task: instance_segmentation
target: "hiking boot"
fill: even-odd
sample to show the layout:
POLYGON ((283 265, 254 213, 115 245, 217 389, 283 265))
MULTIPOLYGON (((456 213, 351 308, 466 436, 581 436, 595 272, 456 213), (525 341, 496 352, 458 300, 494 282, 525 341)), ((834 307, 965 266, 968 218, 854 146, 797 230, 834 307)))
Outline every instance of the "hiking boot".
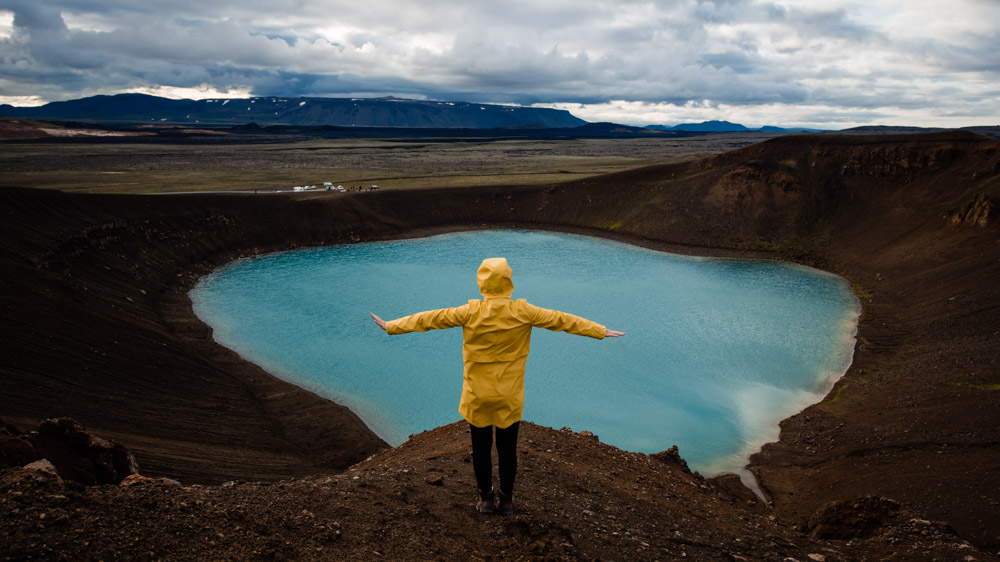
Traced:
POLYGON ((496 510, 494 501, 494 493, 492 489, 488 495, 481 494, 481 498, 476 507, 478 512, 486 514, 493 514, 496 510))
POLYGON ((497 509, 500 515, 512 515, 514 510, 513 508, 512 495, 506 495, 500 492, 499 497, 498 507, 497 509))

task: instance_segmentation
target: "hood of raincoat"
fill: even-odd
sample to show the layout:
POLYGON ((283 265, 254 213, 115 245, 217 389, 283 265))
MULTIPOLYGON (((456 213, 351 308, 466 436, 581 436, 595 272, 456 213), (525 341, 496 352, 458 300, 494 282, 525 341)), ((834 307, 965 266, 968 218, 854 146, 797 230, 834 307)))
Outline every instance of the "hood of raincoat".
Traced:
POLYGON ((478 284, 481 294, 485 297, 507 297, 509 298, 514 288, 512 281, 512 272, 505 258, 486 258, 482 263, 477 272, 477 278, 478 284))

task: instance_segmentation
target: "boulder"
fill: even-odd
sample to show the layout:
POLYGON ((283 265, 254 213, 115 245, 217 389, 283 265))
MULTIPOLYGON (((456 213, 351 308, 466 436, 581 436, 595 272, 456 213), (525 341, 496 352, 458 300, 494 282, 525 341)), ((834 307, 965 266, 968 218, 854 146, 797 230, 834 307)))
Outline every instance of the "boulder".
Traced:
POLYGON ((830 502, 815 512, 808 521, 804 530, 815 538, 845 540, 856 538, 868 538, 880 535, 903 515, 903 507, 897 502, 889 498, 874 496, 866 496, 855 500, 830 502))
POLYGON ((752 490, 744 484, 739 475, 732 473, 727 473, 708 479, 708 483, 712 485, 727 502, 734 504, 738 504, 755 513, 762 514, 770 511, 769 505, 752 490))
POLYGON ((139 485, 145 485, 155 483, 154 479, 135 473, 137 474, 131 474, 122 479, 119 485, 123 487, 127 487, 139 485))
POLYGON ((984 227, 990 224, 995 217, 996 212, 995 208, 996 206, 989 196, 985 194, 978 194, 974 199, 957 211, 951 214, 949 218, 951 223, 955 225, 965 224, 966 225, 984 227))
POLYGON ((0 419, 0 468, 4 468, 22 466, 31 462, 38 458, 29 438, 19 432, 12 426, 5 424, 0 419))
POLYGON ((48 419, 41 423, 33 443, 36 454, 51 461, 62 478, 75 481, 86 485, 105 484, 117 484, 128 475, 138 473, 138 465, 132 453, 121 444, 91 435, 83 426, 71 418, 48 419))
POLYGON ((686 462, 680 455, 678 447, 674 445, 667 450, 650 455, 653 458, 666 464, 677 466, 685 473, 691 474, 691 471, 686 462))
POLYGON ((57 471, 52 463, 46 459, 40 459, 42 460, 35 461, 25 465, 24 470, 43 472, 49 474, 49 475, 58 477, 57 471))

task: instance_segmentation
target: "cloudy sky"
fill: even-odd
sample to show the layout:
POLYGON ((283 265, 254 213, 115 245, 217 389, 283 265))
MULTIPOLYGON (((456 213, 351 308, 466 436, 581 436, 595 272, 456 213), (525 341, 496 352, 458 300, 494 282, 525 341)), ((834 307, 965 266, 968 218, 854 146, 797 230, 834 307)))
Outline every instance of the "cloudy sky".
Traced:
POLYGON ((98 94, 141 92, 177 98, 272 96, 365 97, 391 95, 410 98, 563 107, 582 119, 644 125, 723 119, 750 125, 807 126, 832 129, 868 124, 939 126, 999 125, 1000 117, 1000 0, 681 0, 660 2, 575 0, 351 0, 0 0, 0 103, 31 105, 98 94))

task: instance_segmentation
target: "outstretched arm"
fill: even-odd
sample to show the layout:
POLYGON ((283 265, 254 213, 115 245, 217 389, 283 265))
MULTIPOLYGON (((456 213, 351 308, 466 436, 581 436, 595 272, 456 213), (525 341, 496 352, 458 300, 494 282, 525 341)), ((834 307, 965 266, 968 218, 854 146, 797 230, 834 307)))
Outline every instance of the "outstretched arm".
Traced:
POLYGON ((373 313, 369 313, 376 324, 390 335, 400 334, 417 331, 424 332, 429 330, 450 328, 464 325, 468 317, 468 304, 460 307, 431 310, 417 313, 390 321, 385 321, 373 313))
POLYGON ((625 332, 609 330, 605 326, 581 317, 559 311, 541 308, 530 304, 524 301, 517 301, 529 315, 533 326, 539 327, 555 331, 564 331, 572 334, 586 336, 601 340, 606 337, 621 337, 625 332))

